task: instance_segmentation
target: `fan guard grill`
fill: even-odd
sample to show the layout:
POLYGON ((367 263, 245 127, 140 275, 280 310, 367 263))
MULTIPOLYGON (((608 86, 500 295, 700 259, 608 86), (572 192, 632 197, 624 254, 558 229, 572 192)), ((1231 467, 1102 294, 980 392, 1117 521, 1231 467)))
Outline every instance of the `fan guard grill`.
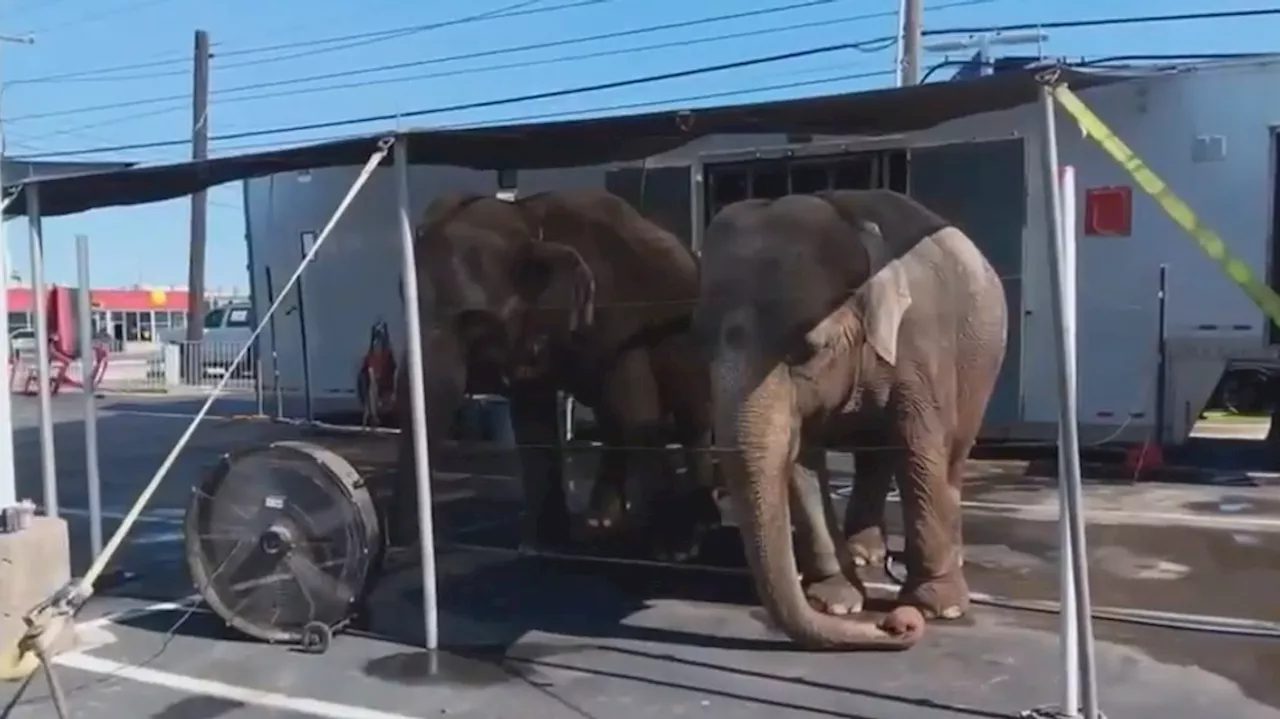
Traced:
POLYGON ((315 621, 334 628, 346 623, 365 593, 382 539, 373 500, 358 472, 344 459, 328 449, 305 442, 282 442, 227 455, 205 481, 194 489, 184 522, 187 564, 198 593, 225 622, 251 637, 272 642, 300 642, 306 625, 315 621))

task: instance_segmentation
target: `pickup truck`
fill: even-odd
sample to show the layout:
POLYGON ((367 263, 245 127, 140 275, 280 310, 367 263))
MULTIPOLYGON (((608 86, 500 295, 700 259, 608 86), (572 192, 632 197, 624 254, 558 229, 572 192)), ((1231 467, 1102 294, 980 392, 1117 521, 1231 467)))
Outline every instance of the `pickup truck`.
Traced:
MULTIPOLYGON (((247 302, 233 302, 210 310, 204 315, 202 338, 199 344, 199 353, 192 357, 193 348, 184 347, 183 369, 199 367, 201 376, 221 376, 244 345, 248 342, 256 323, 252 305, 247 302)), ((161 342, 185 345, 186 337, 185 328, 173 328, 161 334, 161 342)), ((250 354, 242 362, 238 375, 247 376, 252 373, 254 358, 250 354)))

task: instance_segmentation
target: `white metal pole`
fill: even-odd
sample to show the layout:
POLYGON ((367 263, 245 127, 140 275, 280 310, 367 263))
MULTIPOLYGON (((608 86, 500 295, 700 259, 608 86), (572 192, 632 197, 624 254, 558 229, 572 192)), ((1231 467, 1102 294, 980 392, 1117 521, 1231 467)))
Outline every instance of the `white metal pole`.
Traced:
MULTIPOLYGON (((12 387, 7 387, 0 395, 0 511, 16 506, 18 500, 16 480, 12 422, 12 387)), ((4 283, 0 296, 0 351, 8 361, 14 361, 10 339, 8 288, 9 269, 6 252, 0 253, 0 282, 4 283)), ((3 210, 0 210, 0 245, 7 250, 7 243, 3 210)), ((3 166, 3 140, 0 136, 0 166, 3 166)), ((3 188, 3 175, 0 169, 0 188, 3 188)))
MULTIPOLYGON (((12 386, 0 394, 0 511, 17 505, 17 494, 12 419, 12 386)), ((8 246, 2 207, 7 205, 7 201, 0 200, 0 246, 4 251, 0 253, 0 290, 0 354, 13 361, 10 338, 9 307, 7 291, 11 268, 8 259, 8 246)), ((35 41, 30 37, 0 36, 0 44, 11 42, 30 44, 35 41)), ((2 168, 6 151, 2 121, 0 124, 0 167, 2 168)), ((3 195, 3 171, 0 169, 0 195, 3 195)), ((0 96, 4 92, 0 85, 0 96)))
POLYGON ((1050 234, 1050 272, 1055 342, 1059 360, 1058 387, 1060 421, 1060 444, 1058 449, 1064 471, 1060 481, 1064 486, 1065 512, 1068 518, 1068 534, 1074 586, 1076 590, 1075 605, 1076 630, 1081 638, 1079 664, 1063 667, 1067 677, 1078 672, 1084 719, 1099 719, 1095 651, 1091 622, 1091 605, 1082 509, 1081 471, 1079 447, 1076 363, 1076 330, 1073 314, 1066 311, 1068 300, 1074 296, 1074 276, 1067 277, 1063 262, 1062 213, 1062 192, 1059 182, 1055 109, 1052 88, 1046 86, 1041 88, 1042 132, 1042 164, 1047 228, 1050 234))
POLYGON ((104 545, 101 500, 101 485, 96 407, 96 386, 94 346, 95 342, 91 309, 88 237, 82 234, 75 235, 78 294, 78 340, 80 356, 84 403, 84 435, 91 550, 94 560, 100 555, 104 545))
POLYGON ((425 376, 422 335, 422 319, 419 301, 420 295, 416 270, 413 229, 410 217, 408 170, 407 137, 402 135, 395 138, 394 155, 397 188, 398 218, 402 249, 402 278, 407 328, 407 354, 411 416, 410 426, 401 430, 412 432, 418 504, 419 529, 423 582, 423 597, 426 649, 433 653, 439 646, 437 591, 430 464, 425 399, 425 376))
MULTIPOLYGON (((1062 682, 1063 699, 1060 709, 1062 717, 1079 717, 1080 686, 1079 665, 1080 630, 1076 615, 1076 585, 1074 579, 1069 517, 1067 513, 1067 484, 1063 479, 1070 475, 1065 461, 1066 453, 1060 451, 1058 457, 1059 519, 1060 641, 1064 671, 1062 682)), ((1062 166, 1060 170, 1062 210, 1060 221, 1061 261, 1065 287, 1070 293, 1063 306, 1064 325, 1071 327, 1076 326, 1076 225, 1075 178, 1073 166, 1062 166)), ((1066 447, 1068 443, 1059 424, 1059 448, 1066 447)))
POLYGON ((29 184, 26 188, 32 292, 33 320, 38 383, 39 429, 45 512, 47 516, 56 517, 59 513, 55 444, 53 432, 47 298, 46 294, 44 272, 42 226, 39 184, 29 184))

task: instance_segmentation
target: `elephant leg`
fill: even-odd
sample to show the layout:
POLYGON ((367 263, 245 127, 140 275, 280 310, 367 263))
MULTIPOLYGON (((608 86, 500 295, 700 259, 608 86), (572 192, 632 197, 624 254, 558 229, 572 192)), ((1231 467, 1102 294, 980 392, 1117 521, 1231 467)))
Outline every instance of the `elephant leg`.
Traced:
POLYGON ((686 411, 676 410, 672 417, 675 424, 676 440, 682 447, 684 470, 683 476, 672 468, 668 468, 670 475, 660 490, 660 496, 656 501, 662 512, 662 521, 652 522, 657 558, 668 561, 684 561, 699 553, 703 539, 707 532, 719 525, 721 520, 720 511, 715 498, 716 484, 709 411, 705 417, 697 417, 686 411))
POLYGON ((887 496, 890 490, 894 471, 893 450, 876 448, 854 452, 855 464, 855 479, 844 517, 844 536, 854 564, 859 567, 868 566, 875 567, 882 564, 886 555, 885 509, 887 496))
POLYGON ((586 519, 588 533, 609 533, 621 529, 630 506, 627 494, 628 477, 634 472, 645 484, 646 491, 652 490, 655 478, 665 482, 663 448, 665 441, 663 429, 665 417, 647 353, 640 351, 633 351, 622 356, 601 380, 602 388, 596 412, 596 419, 602 431, 605 446, 591 494, 586 519))
POLYGON ((627 491, 630 457, 635 452, 629 449, 635 434, 596 417, 601 430, 602 449, 592 483, 587 507, 583 522, 590 539, 615 532, 621 528, 628 508, 627 491))
POLYGON ((949 483, 952 464, 951 445, 937 418, 929 417, 913 421, 907 435, 908 450, 898 469, 899 484, 904 521, 907 579, 899 594, 901 604, 918 607, 928 618, 956 619, 966 614, 970 603, 968 589, 959 561, 959 547, 955 543, 959 532, 960 510, 959 493, 949 483))
POLYGON ((797 537, 796 552, 807 599, 823 612, 835 615, 845 615, 860 612, 863 605, 864 593, 856 581, 856 575, 842 571, 849 559, 840 555, 841 547, 833 531, 835 518, 829 495, 825 452, 821 449, 803 448, 793 468, 790 492, 793 520, 797 537))
POLYGON ((557 396, 554 388, 538 387, 512 390, 509 401, 513 434, 518 447, 525 506, 522 521, 522 546, 529 549, 564 547, 570 540, 570 518, 563 480, 563 455, 556 429, 557 396))

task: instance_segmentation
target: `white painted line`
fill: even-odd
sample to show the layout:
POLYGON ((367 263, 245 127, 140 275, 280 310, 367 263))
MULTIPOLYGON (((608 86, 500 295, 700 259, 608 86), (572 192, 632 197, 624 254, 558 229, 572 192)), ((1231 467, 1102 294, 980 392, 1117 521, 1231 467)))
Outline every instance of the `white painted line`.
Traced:
MULTIPOLYGON (((189 420, 194 419, 195 415, 190 413, 158 411, 123 408, 114 408, 109 406, 100 409, 101 413, 170 419, 182 419, 189 420)), ((209 414, 203 419, 222 421, 234 421, 243 419, 238 417, 209 414)))
POLYGON ((293 712, 331 719, 418 719, 409 715, 387 712, 363 707, 283 694, 142 667, 93 656, 72 653, 55 657, 54 662, 59 665, 96 674, 104 674, 187 693, 208 696, 279 711, 293 712))
MULTIPOLYGON (((182 516, 164 516, 159 513, 164 510, 157 510, 140 515, 137 522, 171 525, 181 525, 185 522, 182 516)), ((87 509, 74 507, 59 507, 59 514, 74 517, 88 518, 90 514, 87 509)), ((126 517, 126 512, 108 511, 103 510, 102 515, 103 519, 122 520, 126 517)))

